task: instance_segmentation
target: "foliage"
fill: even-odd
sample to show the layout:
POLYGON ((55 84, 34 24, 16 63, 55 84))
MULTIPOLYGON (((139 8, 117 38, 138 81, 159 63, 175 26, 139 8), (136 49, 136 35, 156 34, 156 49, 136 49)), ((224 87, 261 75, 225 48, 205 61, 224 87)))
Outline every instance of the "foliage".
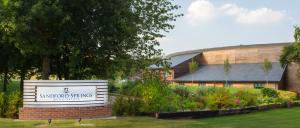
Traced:
POLYGON ((201 106, 203 106, 202 102, 200 98, 201 97, 197 97, 185 86, 184 86, 178 85, 180 86, 176 86, 173 90, 175 94, 179 97, 179 102, 178 100, 179 105, 178 105, 181 109, 183 111, 187 109, 192 110, 196 110, 197 108, 201 108, 201 106))
POLYGON ((0 93, 0 117, 4 117, 4 114, 7 106, 6 105, 6 97, 5 93, 1 92, 0 93))
POLYGON ((262 65, 261 66, 261 67, 265 74, 266 80, 267 86, 268 84, 268 78, 269 72, 272 68, 272 64, 268 59, 264 59, 264 61, 262 65))
POLYGON ((292 92, 284 91, 279 91, 272 89, 265 88, 263 89, 247 89, 229 88, 207 87, 188 86, 171 84, 172 85, 168 85, 156 77, 147 77, 143 81, 129 82, 123 86, 120 90, 121 97, 117 98, 113 108, 117 115, 134 115, 141 112, 166 112, 189 111, 195 111, 203 109, 210 109, 214 110, 221 109, 226 109, 238 107, 257 106, 255 105, 267 104, 293 102, 296 100, 296 94, 292 92))
POLYGON ((118 96, 116 99, 112 108, 113 114, 118 116, 125 115, 133 116, 139 112, 139 110, 141 103, 140 99, 134 97, 130 97, 118 96))
POLYGON ((153 77, 149 77, 142 82, 138 84, 138 88, 140 96, 141 99, 143 103, 141 109, 142 112, 155 112, 168 111, 169 109, 173 109, 174 103, 172 99, 173 99, 172 91, 170 89, 167 85, 167 83, 165 83, 158 78, 153 77))
POLYGON ((130 81, 125 84, 121 87, 120 92, 121 96, 116 99, 116 101, 113 106, 113 110, 116 115, 134 115, 139 112, 160 112, 177 111, 179 107, 178 106, 179 99, 177 95, 173 93, 170 87, 165 82, 160 80, 160 78, 156 77, 157 76, 150 73, 148 74, 146 73, 144 77, 145 79, 141 81, 132 82, 130 81))
POLYGON ((13 91, 15 92, 7 93, 0 92, 0 117, 16 118, 18 117, 19 107, 21 107, 21 96, 19 91, 13 91))
POLYGON ((241 90, 239 91, 238 92, 234 94, 236 98, 236 102, 237 106, 243 107, 248 106, 253 106, 257 105, 257 95, 248 91, 241 90))
POLYGON ((284 102, 288 102, 295 101, 297 98, 297 94, 295 92, 283 91, 278 91, 278 97, 284 102))
POLYGON ((278 94, 276 90, 274 89, 268 88, 265 88, 261 89, 263 97, 264 96, 276 98, 278 97, 278 94))
MULTIPOLYGON (((48 79, 49 75, 57 75, 59 79, 86 79, 95 76, 103 78, 107 78, 115 72, 123 71, 127 73, 134 68, 141 69, 146 68, 154 57, 160 56, 161 50, 156 48, 159 44, 157 39, 162 38, 164 33, 174 28, 171 21, 175 21, 182 14, 174 14, 174 10, 178 10, 179 6, 168 0, 149 1, 139 0, 124 0, 102 1, 97 0, 83 1, 74 1, 70 0, 58 1, 53 0, 47 1, 33 1, 11 0, 13 1, 0 2, 0 26, 4 29, 0 29, 0 36, 4 35, 10 38, 0 38, 0 42, 5 42, 5 45, 10 44, 17 48, 17 52, 21 53, 26 56, 34 57, 39 62, 36 64, 29 64, 28 67, 38 69, 38 72, 42 75, 42 79, 48 79)), ((23 64, 16 67, 20 69, 25 62, 21 61, 23 64)), ((6 54, 2 51, 0 56, 6 54)), ((3 61, 8 63, 8 60, 3 61)))
MULTIPOLYGON (((294 34, 294 38, 295 42, 294 43, 283 48, 280 56, 280 62, 283 67, 287 65, 288 64, 292 63, 296 62, 294 63, 299 63, 300 61, 300 52, 299 54, 300 48, 300 30, 299 26, 295 26, 294 34)), ((300 79, 300 69, 298 69, 297 74, 297 78, 300 79)))
POLYGON ((261 96, 257 99, 259 99, 258 102, 260 105, 269 104, 282 103, 280 99, 278 98, 265 96, 261 96))
MULTIPOLYGON (((192 74, 193 73, 196 71, 199 65, 193 58, 192 61, 188 63, 189 72, 192 74)), ((192 83, 193 85, 194 78, 193 74, 192 77, 192 83)))
POLYGON ((228 79, 228 76, 230 72, 231 68, 231 65, 228 58, 226 58, 225 62, 224 60, 224 64, 223 67, 224 65, 224 70, 226 79, 226 83, 224 84, 229 84, 227 83, 228 79))
POLYGON ((7 107, 6 114, 5 112, 6 117, 12 118, 16 118, 18 117, 19 107, 21 107, 22 103, 22 100, 20 92, 16 91, 14 92, 12 92, 9 96, 8 94, 7 103, 7 107))
POLYGON ((225 109, 235 107, 235 101, 234 97, 228 90, 224 88, 225 89, 217 89, 215 93, 210 94, 208 97, 208 108, 213 109, 211 110, 221 109, 225 109))

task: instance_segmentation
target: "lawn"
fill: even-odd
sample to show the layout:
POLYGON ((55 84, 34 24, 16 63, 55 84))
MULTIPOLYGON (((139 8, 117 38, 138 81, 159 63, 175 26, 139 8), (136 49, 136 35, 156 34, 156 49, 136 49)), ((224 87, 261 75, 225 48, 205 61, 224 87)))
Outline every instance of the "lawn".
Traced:
MULTIPOLYGON (((249 114, 221 117, 201 119, 187 119, 167 120, 157 119, 149 117, 124 117, 115 119, 103 120, 105 119, 83 120, 81 126, 74 120, 53 120, 51 127, 73 127, 88 127, 92 128, 96 127, 105 128, 163 128, 251 128, 255 127, 260 128, 298 128, 300 125, 300 107, 296 107, 289 109, 280 109, 272 110, 264 112, 260 112, 249 114)), ((5 128, 24 127, 28 128, 33 127, 48 127, 47 121, 24 121, 8 119, 0 119, 0 128, 5 128)))

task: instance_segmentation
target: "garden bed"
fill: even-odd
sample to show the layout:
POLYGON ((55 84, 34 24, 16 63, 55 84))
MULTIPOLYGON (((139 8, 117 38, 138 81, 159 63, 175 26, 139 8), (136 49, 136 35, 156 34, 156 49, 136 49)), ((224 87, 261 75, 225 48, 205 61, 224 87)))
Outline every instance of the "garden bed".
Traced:
POLYGON ((157 117, 155 118, 162 119, 169 119, 188 118, 203 118, 214 117, 223 116, 234 115, 250 113, 261 111, 266 111, 272 109, 281 108, 285 108, 297 106, 300 106, 299 104, 294 104, 287 106, 289 105, 283 104, 270 104, 268 105, 264 105, 256 106, 241 108, 228 109, 220 110, 208 110, 196 111, 178 112, 170 112, 152 113, 141 113, 138 115, 157 117))

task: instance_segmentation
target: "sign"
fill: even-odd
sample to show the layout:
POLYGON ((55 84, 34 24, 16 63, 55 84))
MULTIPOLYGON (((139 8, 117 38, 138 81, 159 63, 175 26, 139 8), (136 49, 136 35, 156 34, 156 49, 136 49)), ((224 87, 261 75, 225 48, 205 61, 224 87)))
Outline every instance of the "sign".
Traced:
POLYGON ((96 86, 83 86, 85 87, 79 86, 80 87, 72 86, 64 86, 62 87, 37 87, 36 97, 36 101, 53 101, 57 102, 58 101, 62 102, 73 101, 89 101, 96 100, 96 86))
POLYGON ((37 108, 41 107, 46 108, 69 107, 83 107, 102 106, 106 106, 108 103, 108 85, 106 80, 25 80, 24 82, 23 103, 23 107, 32 107, 37 108))

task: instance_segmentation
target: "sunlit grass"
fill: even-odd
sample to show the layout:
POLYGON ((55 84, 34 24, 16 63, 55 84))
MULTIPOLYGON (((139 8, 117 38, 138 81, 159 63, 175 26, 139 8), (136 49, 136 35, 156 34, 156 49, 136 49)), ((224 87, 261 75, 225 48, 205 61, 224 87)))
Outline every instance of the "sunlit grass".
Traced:
POLYGON ((44 128, 50 127, 57 128, 76 128, 80 127, 87 128, 146 128, 251 128, 255 127, 260 128, 298 128, 300 125, 300 106, 295 108, 287 109, 280 109, 272 110, 264 112, 260 112, 249 114, 230 116, 212 118, 200 119, 183 119, 169 120, 157 119, 149 117, 121 117, 114 119, 99 119, 83 120, 80 125, 76 119, 72 120, 53 120, 49 126, 47 120, 35 121, 25 121, 9 119, 0 119, 0 128, 33 128, 37 127, 44 128))

